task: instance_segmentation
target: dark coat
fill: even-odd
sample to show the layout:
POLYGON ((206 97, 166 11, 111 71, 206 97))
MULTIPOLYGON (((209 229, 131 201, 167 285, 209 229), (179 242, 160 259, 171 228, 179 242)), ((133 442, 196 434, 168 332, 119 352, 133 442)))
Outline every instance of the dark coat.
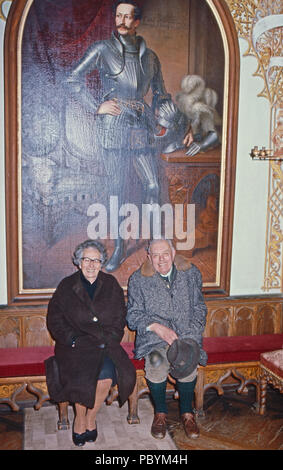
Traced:
POLYGON ((50 398, 56 402, 68 401, 81 404, 92 409, 94 403, 97 380, 105 354, 112 359, 116 367, 120 406, 122 406, 133 390, 136 379, 136 375, 134 367, 120 343, 124 333, 126 311, 123 291, 114 277, 100 271, 97 278, 97 287, 92 301, 82 283, 79 271, 61 281, 49 303, 47 315, 47 326, 55 342, 55 359, 46 362, 46 372, 47 382, 50 398), (73 338, 76 338, 75 347, 71 347, 73 338))

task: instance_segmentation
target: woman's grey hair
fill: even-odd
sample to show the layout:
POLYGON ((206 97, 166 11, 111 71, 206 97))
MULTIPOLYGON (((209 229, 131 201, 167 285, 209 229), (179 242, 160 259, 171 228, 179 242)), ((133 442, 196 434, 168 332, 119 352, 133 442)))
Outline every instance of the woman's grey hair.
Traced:
POLYGON ((152 239, 148 242, 147 251, 149 253, 151 252, 151 248, 154 243, 161 241, 166 241, 169 245, 172 250, 174 247, 171 239, 166 239, 165 237, 161 237, 157 239, 152 239))
POLYGON ((95 240, 89 239, 79 244, 76 248, 73 254, 72 260, 75 266, 80 266, 83 255, 84 250, 88 248, 93 248, 98 250, 100 254, 100 258, 102 263, 102 266, 106 263, 107 259, 107 253, 105 248, 103 244, 95 240))

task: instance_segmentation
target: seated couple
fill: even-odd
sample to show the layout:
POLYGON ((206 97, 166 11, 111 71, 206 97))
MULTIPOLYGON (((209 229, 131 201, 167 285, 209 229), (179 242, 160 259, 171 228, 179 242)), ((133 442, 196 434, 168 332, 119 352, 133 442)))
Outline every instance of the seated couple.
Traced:
POLYGON ((168 373, 176 379, 176 385, 179 395, 181 419, 188 437, 197 438, 199 434, 192 407, 198 364, 206 365, 206 354, 202 348, 202 336, 205 325, 207 311, 202 294, 202 279, 199 269, 177 254, 170 240, 160 239, 149 242, 147 259, 139 269, 130 276, 128 288, 128 304, 126 309, 123 291, 114 276, 101 271, 107 260, 105 247, 95 239, 83 242, 74 250, 73 263, 78 267, 78 271, 62 280, 59 284, 49 303, 47 315, 47 326, 55 342, 55 356, 46 361, 46 375, 50 398, 56 402, 70 402, 74 404, 75 412, 72 435, 74 444, 80 446, 97 439, 96 415, 109 393, 111 387, 117 384, 121 407, 133 391, 136 380, 135 368, 120 343, 127 323, 129 328, 136 331, 135 354, 136 359, 145 358, 145 375, 154 406, 154 417, 151 432, 154 438, 163 438, 166 433, 166 417, 168 412, 166 402, 166 386, 168 373))

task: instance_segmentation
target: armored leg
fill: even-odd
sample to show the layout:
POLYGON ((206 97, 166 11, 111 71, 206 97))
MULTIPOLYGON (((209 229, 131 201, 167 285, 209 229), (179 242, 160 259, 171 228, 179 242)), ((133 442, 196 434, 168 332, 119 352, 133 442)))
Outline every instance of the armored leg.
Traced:
POLYGON ((134 160, 133 164, 137 174, 144 187, 145 191, 145 195, 143 203, 148 204, 153 204, 159 202, 159 187, 156 168, 154 162, 154 156, 150 153, 139 153, 134 156, 134 160))
MULTIPOLYGON (((125 184, 125 180, 127 177, 127 160, 121 150, 109 151, 105 152, 104 163, 107 173, 109 177, 108 182, 108 187, 109 195, 118 197, 119 204, 123 204, 125 197, 124 192, 125 184)), ((125 240, 121 236, 119 232, 117 235, 118 238, 114 240, 114 249, 112 254, 105 266, 106 271, 112 272, 119 268, 119 267, 126 258, 126 247, 125 240)))

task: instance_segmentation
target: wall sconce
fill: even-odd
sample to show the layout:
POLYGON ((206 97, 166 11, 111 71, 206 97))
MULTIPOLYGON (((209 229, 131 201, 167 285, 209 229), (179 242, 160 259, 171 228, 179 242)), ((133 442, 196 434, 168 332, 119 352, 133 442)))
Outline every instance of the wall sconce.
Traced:
POLYGON ((282 161, 283 159, 283 155, 281 156, 274 154, 273 153, 272 149, 267 149, 264 147, 263 146, 260 150, 257 145, 252 149, 251 150, 250 155, 253 160, 269 160, 282 161))

